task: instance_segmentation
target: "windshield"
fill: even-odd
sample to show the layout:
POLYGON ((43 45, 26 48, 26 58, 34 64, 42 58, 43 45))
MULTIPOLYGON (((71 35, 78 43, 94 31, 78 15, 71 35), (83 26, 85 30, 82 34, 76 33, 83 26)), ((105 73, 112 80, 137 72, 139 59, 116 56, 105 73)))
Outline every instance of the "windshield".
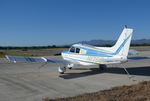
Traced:
POLYGON ((71 47, 70 50, 70 52, 75 52, 75 47, 71 47))

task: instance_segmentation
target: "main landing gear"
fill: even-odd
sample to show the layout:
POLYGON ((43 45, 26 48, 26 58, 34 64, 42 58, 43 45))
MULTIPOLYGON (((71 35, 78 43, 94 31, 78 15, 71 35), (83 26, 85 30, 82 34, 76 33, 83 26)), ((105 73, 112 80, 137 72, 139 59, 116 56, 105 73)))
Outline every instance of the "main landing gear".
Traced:
POLYGON ((102 71, 104 71, 107 67, 108 66, 104 64, 100 64, 99 66, 99 70, 102 71))

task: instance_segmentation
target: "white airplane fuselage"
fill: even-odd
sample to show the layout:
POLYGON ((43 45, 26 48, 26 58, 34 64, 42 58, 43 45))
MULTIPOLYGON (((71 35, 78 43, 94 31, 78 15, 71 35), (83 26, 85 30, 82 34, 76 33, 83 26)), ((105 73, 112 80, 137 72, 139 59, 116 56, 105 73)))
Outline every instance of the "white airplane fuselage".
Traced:
POLYGON ((109 52, 109 53, 106 54, 105 52, 101 52, 103 51, 95 47, 87 45, 80 44, 76 44, 72 46, 69 51, 65 51, 61 53, 63 54, 61 54, 63 58, 64 59, 71 62, 75 64, 86 65, 90 65, 105 64, 112 64, 126 62, 127 60, 127 58, 122 56, 117 55, 113 55, 115 54, 109 52), (73 51, 75 52, 72 52, 70 51, 73 46, 75 50, 73 51), (76 50, 78 47, 79 51, 77 53, 76 50))

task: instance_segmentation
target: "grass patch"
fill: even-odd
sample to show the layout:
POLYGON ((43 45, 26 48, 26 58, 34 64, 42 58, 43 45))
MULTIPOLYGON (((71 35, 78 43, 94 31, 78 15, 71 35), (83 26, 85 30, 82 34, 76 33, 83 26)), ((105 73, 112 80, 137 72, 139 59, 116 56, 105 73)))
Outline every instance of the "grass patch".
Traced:
POLYGON ((42 101, 150 101, 150 81, 143 81, 145 82, 141 82, 141 83, 129 86, 115 87, 111 89, 107 90, 105 90, 93 93, 89 93, 81 95, 76 96, 74 97, 62 98, 52 99, 46 98, 42 101))
POLYGON ((31 56, 39 56, 37 54, 29 53, 26 52, 28 51, 20 50, 0 50, 0 57, 3 58, 5 57, 5 55, 18 56, 28 56, 26 57, 31 56))
POLYGON ((36 56, 55 56, 60 55, 61 52, 65 50, 68 50, 68 48, 49 48, 51 49, 45 48, 47 49, 1 49, 0 52, 0 57, 5 57, 5 55, 18 56, 31 56, 29 57, 36 56))

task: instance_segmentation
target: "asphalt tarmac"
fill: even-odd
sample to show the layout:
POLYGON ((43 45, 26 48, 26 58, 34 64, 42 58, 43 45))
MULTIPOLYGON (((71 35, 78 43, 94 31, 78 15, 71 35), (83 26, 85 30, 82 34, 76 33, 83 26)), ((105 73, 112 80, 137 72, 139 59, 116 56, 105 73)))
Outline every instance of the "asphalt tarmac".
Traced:
MULTIPOLYGON (((41 63, 14 63, 10 62, 3 58, 0 59, 0 101, 42 101, 42 99, 47 98, 45 97, 52 98, 65 97, 79 95, 79 94, 93 92, 106 89, 113 87, 125 85, 129 85, 137 83, 143 81, 150 81, 150 51, 142 51, 139 55, 138 54, 139 58, 134 59, 134 57, 131 58, 135 60, 130 60, 122 66, 126 67, 130 74, 131 74, 132 78, 128 78, 128 76, 120 64, 112 65, 108 65, 108 67, 103 71, 99 71, 98 66, 87 66, 89 67, 81 66, 76 66, 72 69, 67 71, 65 74, 61 75, 58 72, 58 68, 59 64, 52 64, 50 63, 46 64, 43 68, 41 63)), ((52 58, 61 58, 60 56, 56 56, 52 58)))

